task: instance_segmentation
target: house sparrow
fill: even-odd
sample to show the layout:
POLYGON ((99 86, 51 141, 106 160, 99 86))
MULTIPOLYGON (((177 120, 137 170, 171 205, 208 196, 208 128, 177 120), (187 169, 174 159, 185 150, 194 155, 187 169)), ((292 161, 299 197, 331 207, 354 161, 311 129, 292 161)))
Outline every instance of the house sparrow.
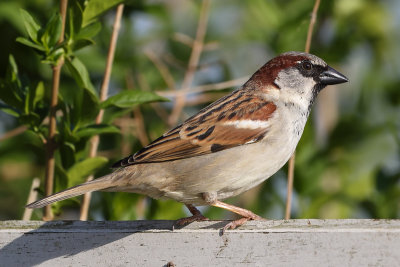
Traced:
POLYGON ((226 209, 243 216, 242 218, 231 222, 224 227, 233 229, 249 220, 262 218, 249 211, 220 201, 237 195, 256 186, 277 172, 288 160, 293 153, 301 136, 313 103, 317 95, 325 86, 347 82, 347 78, 329 66, 321 59, 314 55, 300 52, 287 52, 271 60, 264 65, 240 88, 203 109, 180 125, 169 131, 133 155, 123 159, 113 165, 116 169, 113 173, 68 189, 29 204, 27 208, 40 208, 51 203, 93 191, 120 191, 144 194, 156 199, 162 198, 173 199, 185 204, 193 216, 178 220, 179 225, 194 221, 207 219, 196 209, 194 205, 209 205, 226 209))

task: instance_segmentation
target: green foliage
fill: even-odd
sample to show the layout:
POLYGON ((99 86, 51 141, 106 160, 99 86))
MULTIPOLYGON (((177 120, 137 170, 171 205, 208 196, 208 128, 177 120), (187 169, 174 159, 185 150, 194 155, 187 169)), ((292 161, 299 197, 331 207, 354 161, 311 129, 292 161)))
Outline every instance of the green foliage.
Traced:
POLYGON ((83 14, 83 25, 85 26, 92 22, 99 16, 110 9, 119 4, 125 2, 121 0, 111 0, 107 1, 97 0, 90 0, 92 1, 88 1, 87 5, 83 14))
MULTIPOLYGON (((0 48, 0 105, 1 127, 9 130, 25 124, 30 130, 0 143, 0 203, 18 203, 22 207, 33 176, 42 177, 44 172, 44 152, 42 140, 47 136, 47 117, 51 82, 51 69, 45 64, 55 65, 62 57, 65 62, 62 73, 57 117, 56 192, 82 181, 86 175, 95 173, 99 176, 110 172, 105 161, 85 163, 88 157, 88 141, 93 135, 101 134, 99 151, 113 162, 143 147, 138 138, 139 129, 153 141, 168 128, 163 117, 171 111, 172 103, 163 103, 155 110, 145 103, 167 100, 153 93, 166 89, 169 85, 144 51, 150 50, 165 66, 179 88, 186 71, 191 49, 176 33, 182 33, 193 39, 196 34, 201 1, 134 1, 125 6, 110 85, 110 97, 105 101, 99 101, 98 88, 102 81, 110 37, 113 10, 121 1, 69 1, 64 41, 57 45, 60 17, 57 2, 50 2, 46 5, 32 1, 10 1, 0 2, 0 28, 3 38, 0 48), (105 109, 105 119, 98 126, 94 120, 101 108, 105 109), (138 114, 143 116, 144 129, 140 129, 137 123, 138 114), (29 166, 29 175, 20 166, 29 166), (86 170, 81 176, 79 170, 86 170)), ((311 51, 348 76, 351 83, 322 91, 307 125, 297 150, 294 195, 293 218, 400 218, 400 90, 399 17, 393 12, 399 8, 397 1, 321 1, 315 25, 311 51)), ((202 52, 199 67, 195 74, 194 86, 230 80, 251 74, 267 60, 284 51, 303 50, 314 0, 278 1, 262 1, 218 0, 211 3, 205 48, 202 52)), ((143 200, 143 196, 125 193, 95 193, 90 214, 95 219, 132 219, 141 218, 174 219, 185 215, 181 204, 169 201, 143 200), (143 204, 146 211, 139 212, 143 204)), ((267 218, 282 218, 285 204, 286 172, 285 168, 253 191, 227 201, 250 209, 267 218)), ((220 95, 208 93, 188 95, 184 115, 190 116, 220 95)), ((19 219, 23 209, 16 210, 10 205, 0 204, 1 219, 19 219)), ((205 210, 210 217, 216 219, 233 215, 219 209, 211 208, 205 210)), ((78 207, 79 203, 75 200, 58 203, 53 207, 61 214, 63 206, 78 207)))
POLYGON ((95 157, 91 158, 88 158, 80 162, 78 162, 68 169, 67 173, 68 179, 68 187, 70 187, 81 183, 84 182, 87 177, 92 174, 97 170, 103 167, 108 163, 108 159, 103 157, 95 157))
MULTIPOLYGON (((96 17, 120 2, 115 1, 106 5, 102 4, 98 1, 91 1, 83 8, 79 1, 72 1, 68 7, 66 31, 63 42, 59 43, 62 25, 61 16, 55 12, 44 24, 40 23, 26 10, 20 10, 20 15, 23 22, 28 36, 15 38, 18 42, 30 48, 40 56, 42 63, 55 66, 63 59, 68 73, 63 74, 62 81, 69 77, 64 74, 69 74, 73 82, 61 85, 58 104, 56 141, 58 150, 56 151, 55 190, 59 191, 82 182, 89 176, 104 168, 108 163, 108 159, 101 157, 88 158, 88 140, 95 135, 120 135, 120 129, 108 123, 96 124, 95 119, 101 108, 106 110, 114 118, 118 117, 124 109, 128 111, 139 104, 158 101, 167 101, 154 93, 135 90, 122 91, 100 105, 98 93, 93 84, 88 70, 84 63, 77 57, 76 51, 83 49, 96 43, 92 40, 101 30, 101 23, 96 17)), ((16 118, 19 124, 28 126, 29 132, 34 134, 40 141, 35 143, 41 154, 44 154, 45 145, 42 141, 47 139, 48 131, 45 119, 49 112, 49 99, 51 84, 45 79, 38 79, 32 75, 33 81, 28 80, 27 75, 21 75, 14 57, 10 55, 6 74, 0 81, 0 110, 16 118)), ((60 212, 62 205, 54 205, 55 212, 60 212)))
POLYGON ((0 79, 0 88, 1 94, 0 99, 4 102, 0 104, 0 109, 9 114, 17 118, 21 124, 29 125, 34 131, 38 131, 40 125, 44 118, 42 110, 42 101, 44 97, 44 86, 42 82, 40 82, 35 86, 30 85, 28 80, 24 77, 20 77, 14 57, 10 54, 9 61, 9 67, 7 71, 5 79, 0 79))
POLYGON ((47 63, 52 65, 56 65, 58 61, 63 55, 63 49, 56 44, 60 37, 61 33, 62 23, 60 14, 54 14, 50 19, 44 27, 38 25, 38 24, 28 12, 24 10, 21 10, 21 16, 30 39, 22 37, 18 37, 17 41, 27 46, 34 48, 42 57, 42 62, 47 63))
POLYGON ((89 125, 84 128, 79 129, 76 133, 76 136, 81 138, 85 137, 89 137, 106 133, 119 133, 119 129, 116 127, 112 125, 102 124, 92 124, 94 125, 89 125))
POLYGON ((95 94, 94 88, 90 80, 89 74, 85 66, 77 57, 72 57, 74 58, 68 58, 66 61, 66 65, 67 67, 74 79, 77 83, 79 87, 89 90, 90 94, 95 94))
POLYGON ((150 92, 135 90, 127 90, 119 93, 118 94, 108 98, 108 99, 101 103, 101 108, 107 108, 113 106, 119 107, 122 108, 127 108, 132 107, 136 105, 146 103, 160 101, 168 101, 168 99, 159 96, 154 93, 150 92))

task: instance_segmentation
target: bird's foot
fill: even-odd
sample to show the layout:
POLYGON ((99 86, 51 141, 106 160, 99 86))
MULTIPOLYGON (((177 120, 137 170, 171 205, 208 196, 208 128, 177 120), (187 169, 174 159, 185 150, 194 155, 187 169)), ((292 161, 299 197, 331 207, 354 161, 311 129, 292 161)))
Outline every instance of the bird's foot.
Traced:
POLYGON ((230 229, 234 229, 242 225, 246 222, 250 220, 263 220, 265 219, 248 210, 228 204, 220 201, 216 201, 216 202, 212 204, 213 206, 223 208, 231 211, 244 217, 241 218, 231 222, 224 226, 221 230, 221 234, 223 235, 226 230, 230 229))
POLYGON ((186 205, 189 210, 193 215, 193 216, 182 218, 177 220, 174 224, 175 227, 175 225, 181 227, 185 225, 189 224, 196 221, 205 221, 209 220, 207 217, 203 216, 199 210, 194 206, 190 204, 186 204, 186 205))
POLYGON ((209 220, 209 219, 201 214, 197 214, 192 216, 179 219, 175 222, 175 225, 179 226, 183 226, 191 223, 197 221, 205 221, 209 220))
POLYGON ((251 220, 265 220, 265 219, 255 214, 252 214, 255 216, 247 217, 243 217, 239 219, 233 221, 229 223, 222 228, 222 235, 226 230, 230 229, 232 230, 242 225, 248 221, 251 220))

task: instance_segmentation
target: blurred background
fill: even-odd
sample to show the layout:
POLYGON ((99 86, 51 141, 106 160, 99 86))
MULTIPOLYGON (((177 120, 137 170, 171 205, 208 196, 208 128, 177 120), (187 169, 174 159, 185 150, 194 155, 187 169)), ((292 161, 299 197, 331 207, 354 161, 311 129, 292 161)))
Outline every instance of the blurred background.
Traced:
MULTIPOLYGON (((337 86, 330 86, 321 93, 314 107, 297 150, 293 196, 292 218, 400 218, 400 2, 395 0, 378 1, 374 0, 333 1, 321 0, 310 50, 348 77, 351 82, 337 86)), ((116 161, 135 152, 173 126, 170 114, 188 68, 188 63, 199 22, 202 1, 196 0, 142 1, 126 1, 111 78, 109 95, 128 89, 151 91, 168 98, 170 102, 143 104, 119 113, 110 121, 120 129, 120 133, 102 134, 98 154, 109 159, 108 164, 95 173, 96 177, 110 172, 109 166, 116 161)), ((293 50, 303 51, 314 0, 277 1, 267 0, 242 1, 238 0, 211 0, 206 14, 208 18, 202 51, 182 113, 176 121, 182 121, 203 107, 239 86, 264 63, 280 53, 293 50)), ((33 178, 38 177, 43 180, 38 196, 42 197, 45 160, 44 148, 17 119, 0 110, 0 220, 21 219, 33 178)), ((2 0, 0 4, 0 77, 5 77, 10 53, 14 56, 21 75, 27 76, 32 84, 42 80, 47 91, 51 85, 51 68, 41 63, 39 56, 30 49, 15 41, 18 36, 27 36, 19 9, 24 8, 39 22, 44 23, 59 9, 57 1, 41 0, 2 0)), ((175 219, 188 214, 184 206, 173 201, 153 200, 137 194, 95 192, 90 206, 89 219, 96 220, 175 219)), ((227 201, 251 210, 263 217, 271 219, 283 219, 285 210, 287 165, 266 182, 246 193, 227 201)), ((93 39, 96 43, 75 53, 87 67, 93 85, 98 90, 102 81, 115 11, 113 8, 99 18, 102 28, 93 39)), ((58 218, 79 219, 79 198, 55 204, 53 208, 58 218)), ((203 207, 204 214, 212 219, 233 218, 233 214, 220 209, 203 207)), ((61 91, 68 91, 77 86, 64 67, 61 79, 61 91)), ((56 190, 64 188, 68 184, 56 175, 56 190)), ((41 219, 42 210, 35 210, 31 219, 41 219)), ((78 157, 86 158, 84 152, 78 157)))

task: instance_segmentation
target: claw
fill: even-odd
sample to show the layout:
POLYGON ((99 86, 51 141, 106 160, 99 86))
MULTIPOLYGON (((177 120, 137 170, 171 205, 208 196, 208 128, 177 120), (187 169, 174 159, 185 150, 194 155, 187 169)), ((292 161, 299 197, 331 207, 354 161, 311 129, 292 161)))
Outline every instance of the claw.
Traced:
POLYGON ((196 221, 205 221, 209 220, 207 217, 203 216, 199 210, 194 206, 190 204, 186 204, 186 205, 189 210, 193 215, 193 216, 188 217, 179 219, 174 223, 174 227, 176 225, 181 227, 182 226, 189 224, 196 221))
POLYGON ((265 219, 259 216, 254 214, 256 216, 248 217, 243 217, 236 220, 232 221, 226 225, 221 229, 221 235, 223 235, 224 234, 226 230, 230 229, 231 230, 235 229, 250 220, 265 220, 265 219))
POLYGON ((197 214, 192 216, 183 218, 176 220, 175 225, 182 226, 189 224, 196 221, 206 221, 210 219, 206 217, 201 214, 197 214))

